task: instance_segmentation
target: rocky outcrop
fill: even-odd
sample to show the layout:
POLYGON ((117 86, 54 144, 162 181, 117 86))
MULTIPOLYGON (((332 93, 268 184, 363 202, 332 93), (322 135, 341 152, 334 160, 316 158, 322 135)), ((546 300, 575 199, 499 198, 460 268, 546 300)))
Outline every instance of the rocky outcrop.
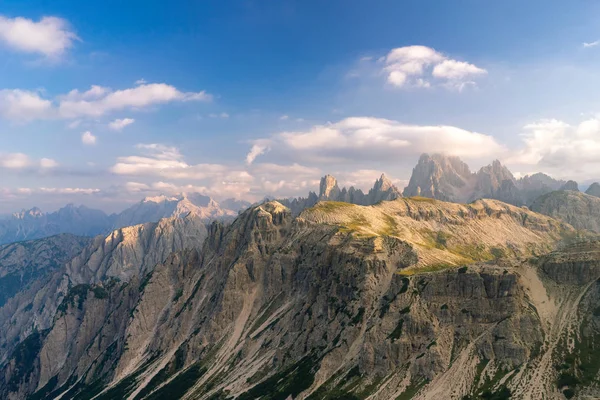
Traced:
POLYGON ((531 205, 531 209, 537 212, 563 221, 570 224, 577 229, 589 230, 596 232, 600 232, 600 198, 579 192, 566 190, 568 191, 555 191, 540 197, 531 205))
POLYGON ((595 346, 596 322, 593 310, 600 296, 596 281, 600 263, 592 257, 582 273, 577 268, 580 252, 576 246, 546 260, 545 254, 558 254, 555 245, 576 234, 570 226, 531 211, 488 199, 465 206, 426 199, 399 199, 369 207, 339 202, 322 202, 294 218, 290 210, 275 201, 247 209, 230 225, 213 222, 203 245, 176 252, 150 269, 140 269, 125 282, 108 275, 94 282, 67 286, 51 325, 30 332, 0 366, 0 397, 22 399, 34 393, 37 399, 118 398, 143 399, 181 398, 219 399, 448 398, 537 398, 560 399, 564 390, 598 396, 588 378, 599 371, 583 349, 595 346), (561 274, 552 273, 571 261, 574 280, 560 283, 561 274), (566 359, 578 360, 562 370, 556 368, 566 359), (577 380, 565 380, 562 372, 572 374, 577 380), (575 340, 580 346, 567 346, 575 340))
POLYGON ((562 191, 566 191, 564 190, 579 192, 579 188, 577 182, 573 181, 574 180, 570 180, 564 184, 559 190, 562 191))
POLYGON ((585 193, 592 196, 599 197, 600 197, 600 184, 596 182, 593 182, 588 188, 585 193))
POLYGON ((332 175, 327 175, 321 178, 320 185, 319 195, 311 191, 307 198, 298 198, 277 200, 282 204, 289 208, 293 215, 298 215, 304 210, 314 206, 319 201, 334 201, 360 205, 374 205, 381 201, 394 200, 403 196, 400 191, 385 174, 382 174, 367 194, 360 190, 353 187, 340 189, 336 180, 332 175))
POLYGON ((471 172, 468 166, 457 157, 446 156, 441 154, 423 154, 413 172, 408 186, 403 190, 404 197, 425 197, 454 202, 467 203, 483 198, 495 199, 518 206, 530 204, 533 200, 542 195, 568 184, 570 188, 577 187, 576 183, 572 181, 567 182, 555 180, 541 173, 516 179, 510 171, 497 160, 493 161, 490 165, 483 167, 476 173, 471 172))

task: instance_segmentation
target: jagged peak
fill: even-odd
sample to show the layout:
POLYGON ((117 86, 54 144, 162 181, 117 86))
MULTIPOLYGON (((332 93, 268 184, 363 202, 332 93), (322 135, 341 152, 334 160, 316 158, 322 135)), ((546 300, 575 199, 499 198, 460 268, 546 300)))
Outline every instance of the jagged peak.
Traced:
POLYGON ((588 188, 585 193, 593 196, 600 197, 600 184, 597 182, 593 182, 588 188))
POLYGON ((338 186, 337 179, 331 175, 328 174, 321 178, 320 184, 320 188, 319 197, 322 198, 328 198, 337 195, 340 190, 338 186))
POLYGON ((565 184, 561 186, 560 190, 567 190, 572 191, 579 192, 579 188, 577 182, 573 181, 574 180, 570 180, 565 183, 565 184))

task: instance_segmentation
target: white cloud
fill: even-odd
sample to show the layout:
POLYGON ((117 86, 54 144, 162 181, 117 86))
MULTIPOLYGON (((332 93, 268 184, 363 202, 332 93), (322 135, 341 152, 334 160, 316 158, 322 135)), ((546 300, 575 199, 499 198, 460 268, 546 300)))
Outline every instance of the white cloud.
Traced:
POLYGON ((596 40, 598 41, 590 42, 585 42, 582 44, 584 48, 596 47, 597 46, 600 44, 600 40, 596 40))
POLYGON ((436 65, 433 69, 432 75, 436 78, 447 79, 446 85, 461 90, 467 85, 473 85, 476 83, 471 80, 478 76, 487 74, 487 71, 467 62, 452 60, 445 60, 441 63, 436 65))
POLYGON ((167 146, 160 144, 139 144, 135 147, 141 151, 141 155, 123 157, 119 157, 116 164, 111 168, 111 172, 118 175, 139 176, 157 176, 174 179, 205 179, 217 176, 224 178, 228 171, 226 166, 218 164, 201 164, 191 165, 185 162, 183 157, 177 148, 167 146))
POLYGON ((95 145, 97 141, 97 138, 89 131, 87 131, 82 134, 81 139, 82 143, 86 145, 95 145))
POLYGON ((269 146, 274 153, 298 159, 318 160, 325 163, 334 163, 338 162, 356 164, 357 161, 392 161, 404 156, 416 156, 424 152, 444 152, 467 158, 481 158, 497 156, 507 151, 491 136, 451 126, 429 126, 409 125, 391 120, 368 117, 354 117, 344 119, 339 122, 313 126, 310 130, 280 133, 268 139, 261 139, 256 142, 248 155, 252 161, 261 154, 258 150, 269 146))
POLYGON ((30 120, 50 117, 52 114, 52 102, 48 100, 41 98, 37 92, 28 91, 17 89, 5 89, 0 91, 0 116, 8 119, 29 121, 30 120))
POLYGON ((147 83, 148 82, 144 79, 142 78, 135 81, 136 86, 137 85, 142 85, 147 83))
POLYGON ((120 131, 129 125, 133 124, 135 121, 135 119, 129 118, 126 118, 122 119, 117 119, 113 121, 109 124, 109 128, 116 131, 120 131))
POLYGON ((77 36, 70 28, 68 23, 63 19, 55 17, 44 17, 37 22, 32 20, 20 17, 14 18, 8 18, 4 16, 0 16, 0 42, 7 47, 21 52, 42 54, 47 57, 58 57, 64 54, 67 50, 73 46, 74 41, 78 40, 77 36))
POLYGON ((283 121, 288 120, 289 118, 289 116, 287 115, 282 115, 279 119, 283 121))
MULTIPOLYGON (((89 90, 81 92, 75 89, 64 95, 57 96, 54 100, 43 98, 40 93, 36 92, 18 89, 8 89, 0 90, 0 116, 8 119, 19 120, 50 119, 54 118, 77 119, 88 117, 92 118, 99 117, 112 112, 124 110, 141 109, 156 105, 174 102, 203 101, 211 101, 212 96, 204 91, 198 92, 182 92, 170 85, 161 83, 139 85, 133 88, 114 91, 110 88, 94 85, 89 90)), ((227 116, 223 112, 222 117, 227 116)))
POLYGON ((59 164, 55 160, 47 158, 42 158, 39 163, 40 167, 43 169, 51 169, 57 167, 59 164))
POLYGON ((8 169, 22 169, 30 166, 32 163, 30 159, 26 154, 20 153, 12 153, 4 154, 0 153, 0 167, 8 169))
POLYGON ((29 189, 35 192, 36 191, 46 194, 69 194, 67 195, 80 194, 88 195, 98 193, 102 190, 95 188, 47 188, 43 187, 38 189, 29 189))
POLYGON ((45 171, 58 167, 58 162, 49 158, 42 158, 38 160, 33 160, 27 155, 23 153, 0 153, 0 168, 19 170, 28 169, 32 170, 45 171))
POLYGON ((97 117, 113 111, 136 108, 142 108, 154 105, 177 101, 185 102, 190 101, 210 101, 212 97, 204 91, 195 93, 185 93, 181 92, 171 85, 161 83, 159 84, 144 84, 133 88, 115 91, 103 88, 102 94, 100 91, 90 94, 94 87, 83 94, 75 93, 75 95, 61 101, 58 108, 59 115, 66 118, 75 118, 84 116, 93 117, 97 117))
POLYGON ((486 70, 466 62, 451 59, 431 48, 424 46, 407 46, 391 50, 383 60, 385 65, 383 70, 387 77, 388 83, 396 87, 418 87, 427 88, 432 86, 431 79, 437 79, 446 87, 460 90, 467 84, 473 84, 472 79, 487 74, 486 70))
POLYGON ((507 162, 522 165, 536 165, 562 176, 570 175, 574 178, 581 176, 587 176, 600 173, 600 136, 600 118, 591 118, 574 125, 555 119, 540 120, 523 126, 523 137, 524 147, 513 155, 507 162))
POLYGON ((268 150, 268 146, 263 145, 259 144, 254 144, 248 153, 246 157, 246 163, 249 165, 253 163, 256 158, 260 155, 264 154, 268 150))

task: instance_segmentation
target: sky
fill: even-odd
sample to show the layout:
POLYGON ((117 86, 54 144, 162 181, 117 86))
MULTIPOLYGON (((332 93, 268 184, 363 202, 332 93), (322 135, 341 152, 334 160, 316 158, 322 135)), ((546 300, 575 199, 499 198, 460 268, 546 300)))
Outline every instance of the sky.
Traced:
POLYGON ((593 1, 391 1, 328 0, 200 1, 24 1, 4 0, 0 6, 0 214, 37 206, 48 212, 69 202, 114 212, 149 195, 200 192, 218 199, 235 198, 255 201, 267 196, 298 196, 317 189, 320 176, 330 173, 342 184, 368 189, 383 172, 402 189, 422 152, 458 155, 475 170, 498 158, 518 176, 539 172, 585 184, 600 178, 600 3, 593 1))

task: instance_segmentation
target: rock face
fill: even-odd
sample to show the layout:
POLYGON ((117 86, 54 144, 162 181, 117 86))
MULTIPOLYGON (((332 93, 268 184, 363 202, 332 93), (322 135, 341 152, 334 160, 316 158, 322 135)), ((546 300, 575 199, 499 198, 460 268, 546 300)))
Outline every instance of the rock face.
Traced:
POLYGON ((472 174, 468 166, 457 157, 447 156, 436 154, 431 155, 423 154, 420 158, 418 164, 414 169, 408 185, 404 190, 403 195, 407 197, 412 197, 416 196, 433 198, 445 201, 457 202, 470 196, 470 192, 473 190, 471 182, 472 178, 472 174))
MULTIPOLYGON (((34 332, 42 332, 52 327, 61 305, 71 301, 69 295, 85 288, 98 288, 95 295, 102 296, 103 288, 112 284, 127 285, 133 280, 139 283, 154 266, 163 262, 175 251, 201 246, 207 235, 207 230, 202 219, 192 213, 182 218, 174 217, 151 223, 119 229, 105 237, 99 236, 93 239, 72 237, 65 235, 19 244, 8 245, 3 248, 0 271, 10 276, 19 276, 22 280, 20 285, 21 291, 8 295, 0 310, 0 365, 18 342, 34 332)), ((1 393, 0 398, 5 398, 1 393)))
POLYGON ((0 246, 0 308, 9 299, 25 288, 33 281, 42 279, 76 256, 91 242, 92 238, 80 237, 68 234, 62 234, 48 238, 10 244, 0 246))
POLYGON ((336 180, 332 175, 327 175, 321 178, 319 196, 312 191, 307 198, 300 198, 277 200, 291 210, 293 215, 297 215, 305 209, 312 207, 319 201, 335 201, 361 205, 374 205, 381 201, 392 200, 402 197, 400 190, 393 184, 389 178, 382 174, 367 194, 360 190, 353 187, 340 189, 336 180))
POLYGON ((568 184, 569 188, 577 187, 576 183, 572 181, 567 182, 555 180, 541 173, 527 176, 517 180, 510 171, 497 160, 490 165, 483 167, 476 173, 471 172, 468 166, 458 158, 439 154, 423 154, 413 172, 409 184, 402 193, 406 197, 419 196, 460 203, 468 203, 481 198, 488 198, 500 200, 515 205, 528 205, 539 196, 568 184))
POLYGON ((589 186, 585 193, 592 196, 599 197, 600 197, 600 184, 596 182, 589 186))
MULTIPOLYGON (((340 202, 320 202, 294 219, 290 210, 276 201, 249 208, 227 227, 217 222, 210 225, 207 241, 173 253, 163 261, 118 280, 110 273, 87 273, 112 269, 89 267, 85 257, 55 275, 57 280, 92 277, 89 283, 55 285, 57 310, 46 326, 36 322, 15 348, 0 347, 0 398, 21 399, 33 395, 38 399, 154 399, 177 398, 204 399, 394 399, 398 398, 443 399, 485 398, 560 399, 566 389, 578 396, 597 397, 599 318, 595 310, 600 299, 598 244, 590 241, 557 251, 555 246, 576 233, 570 226, 534 212, 489 199, 464 206, 427 199, 399 199, 369 207, 340 202)), ((40 315, 39 300, 27 311, 12 312, 12 318, 19 322, 25 313, 40 315)), ((11 326, 7 319, 0 340, 11 326)), ((119 260, 115 252, 102 258, 119 260)), ((50 293, 47 283, 38 293, 50 293)))
POLYGON ((0 244, 4 244, 26 240, 31 240, 56 235, 62 233, 68 233, 81 236, 94 236, 108 231, 112 225, 112 218, 101 211, 88 208, 84 206, 75 207, 74 205, 70 204, 53 213, 43 213, 39 208, 34 208, 15 213, 8 219, 0 220, 0 244))
POLYGON ((577 182, 573 181, 574 180, 570 180, 564 184, 559 190, 562 191, 566 191, 564 190, 579 192, 579 188, 577 182))
POLYGON ((549 193, 537 199, 531 206, 532 210, 561 220, 570 224, 577 229, 582 229, 596 232, 600 232, 600 198, 576 191, 570 191, 557 191, 549 193))

